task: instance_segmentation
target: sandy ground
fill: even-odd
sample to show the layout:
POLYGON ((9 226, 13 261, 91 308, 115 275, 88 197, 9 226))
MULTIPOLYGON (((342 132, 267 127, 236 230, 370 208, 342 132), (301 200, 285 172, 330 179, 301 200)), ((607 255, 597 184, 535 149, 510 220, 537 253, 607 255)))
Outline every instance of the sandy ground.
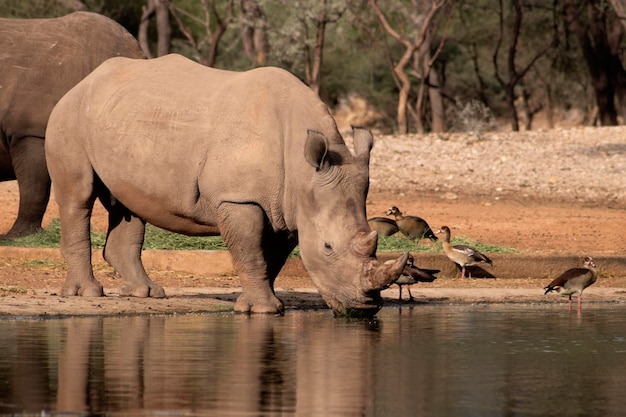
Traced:
MULTIPOLYGON (((585 302, 626 302, 626 170, 621 170, 626 160, 626 128, 607 130, 582 129, 563 133, 560 146, 549 140, 556 132, 523 136, 480 140, 470 137, 383 138, 378 140, 372 156, 372 185, 367 204, 368 216, 383 216, 390 205, 397 205, 404 213, 424 217, 434 229, 447 224, 457 234, 479 241, 517 249, 522 253, 511 258, 501 255, 483 278, 460 279, 458 271, 441 254, 439 259, 417 257, 419 266, 426 267, 444 266, 436 282, 412 286, 414 301, 399 301, 396 285, 382 292, 388 306, 412 306, 428 303, 561 303, 566 309, 567 299, 554 294, 544 296, 542 288, 561 270, 577 266, 584 255, 604 260, 607 268, 600 263, 600 280, 585 292, 585 302), (435 150, 426 157, 420 146, 435 150), (507 161, 516 161, 501 167, 503 155, 507 161), (601 149, 604 155, 600 160, 595 157, 601 149), (438 148, 447 146, 447 155, 438 148), (550 152, 538 151, 541 145, 550 152), (469 157, 474 163, 465 166, 469 157)), ((119 297, 116 292, 120 281, 106 264, 96 259, 96 276, 104 285, 107 296, 100 298, 60 297, 56 294, 64 279, 65 266, 59 256, 27 251, 16 254, 0 246, 0 315, 42 315, 46 316, 205 312, 229 311, 240 291, 238 279, 232 272, 212 271, 204 264, 202 255, 174 261, 183 254, 171 254, 156 267, 146 266, 153 280, 165 287, 168 297, 162 300, 119 297)), ((305 273, 291 273, 288 269, 276 280, 277 293, 288 309, 327 309, 305 273)), ((0 183, 0 234, 8 231, 17 211, 17 187, 15 182, 0 183)), ((105 212, 97 206, 93 221, 94 228, 106 229, 105 212)), ((53 199, 45 216, 44 225, 58 215, 53 199)))

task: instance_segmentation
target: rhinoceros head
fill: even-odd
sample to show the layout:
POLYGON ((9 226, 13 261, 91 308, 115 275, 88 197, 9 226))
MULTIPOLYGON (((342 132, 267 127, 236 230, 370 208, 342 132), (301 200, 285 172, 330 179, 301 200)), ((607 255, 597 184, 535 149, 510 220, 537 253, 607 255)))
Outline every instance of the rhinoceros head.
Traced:
POLYGON ((377 233, 370 230, 366 220, 366 199, 369 183, 369 157, 373 142, 372 134, 366 129, 354 128, 354 148, 356 156, 352 155, 342 140, 330 141, 322 133, 309 131, 305 147, 305 159, 312 168, 312 175, 302 175, 308 179, 302 180, 297 211, 297 222, 302 261, 322 297, 337 315, 360 316, 370 316, 376 313, 382 305, 381 290, 386 288, 397 279, 404 267, 408 253, 404 254, 394 263, 385 265, 376 259, 377 233))

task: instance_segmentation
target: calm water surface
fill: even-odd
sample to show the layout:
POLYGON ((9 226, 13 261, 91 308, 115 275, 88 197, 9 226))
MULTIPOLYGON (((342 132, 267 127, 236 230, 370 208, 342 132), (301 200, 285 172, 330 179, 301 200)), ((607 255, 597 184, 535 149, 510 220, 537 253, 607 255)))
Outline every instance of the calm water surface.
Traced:
POLYGON ((110 318, 78 318, 47 320, 0 320, 0 415, 219 416, 620 416, 626 411, 626 305, 586 305, 582 315, 568 312, 565 306, 424 306, 384 309, 374 322, 335 320, 330 312, 287 312, 284 317, 243 316, 230 314, 110 318))

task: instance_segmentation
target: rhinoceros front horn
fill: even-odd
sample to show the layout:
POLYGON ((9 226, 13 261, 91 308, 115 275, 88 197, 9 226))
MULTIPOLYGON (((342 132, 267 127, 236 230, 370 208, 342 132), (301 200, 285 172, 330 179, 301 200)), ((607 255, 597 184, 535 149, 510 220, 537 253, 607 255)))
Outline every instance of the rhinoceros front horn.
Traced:
POLYGON ((364 285, 364 291, 370 291, 372 290, 377 291, 383 290, 387 288, 396 281, 404 269, 406 265, 409 256, 409 252, 404 252, 396 261, 383 264, 376 263, 367 273, 364 285))

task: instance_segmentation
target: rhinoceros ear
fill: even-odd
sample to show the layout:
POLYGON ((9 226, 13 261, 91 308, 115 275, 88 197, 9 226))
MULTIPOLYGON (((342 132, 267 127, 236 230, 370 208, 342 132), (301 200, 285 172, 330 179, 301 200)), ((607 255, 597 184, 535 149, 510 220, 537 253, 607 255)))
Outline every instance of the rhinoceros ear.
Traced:
POLYGON ((304 154, 306 161, 317 169, 320 169, 325 161, 329 149, 328 139, 321 133, 309 129, 304 150, 304 154))
POLYGON ((362 127, 352 126, 353 132, 353 136, 354 150, 357 157, 358 158, 366 163, 369 163, 370 152, 373 146, 373 137, 371 133, 368 129, 362 127))

